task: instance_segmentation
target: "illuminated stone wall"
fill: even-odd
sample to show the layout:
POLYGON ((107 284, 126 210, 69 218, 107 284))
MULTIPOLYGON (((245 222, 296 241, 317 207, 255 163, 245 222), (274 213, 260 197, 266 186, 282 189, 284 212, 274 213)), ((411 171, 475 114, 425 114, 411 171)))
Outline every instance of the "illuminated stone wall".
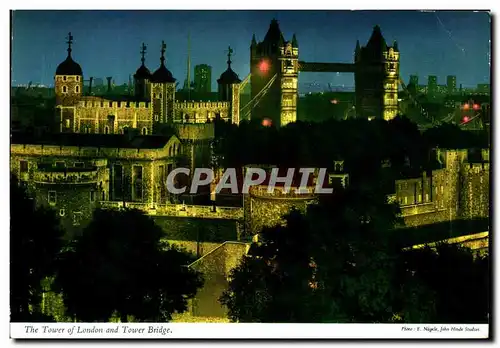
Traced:
POLYGON ((251 187, 249 192, 244 199, 245 208, 245 213, 250 215, 245 215, 247 233, 254 234, 259 233, 263 227, 271 227, 277 225, 282 225, 284 222, 283 216, 295 209, 301 211, 305 211, 307 205, 315 201, 315 197, 311 194, 296 194, 293 187, 289 193, 284 193, 280 187, 275 187, 273 193, 267 193, 267 186, 260 185, 260 186, 251 187))
POLYGON ((227 318, 227 309, 222 306, 218 300, 222 294, 227 288, 229 283, 228 278, 232 269, 238 265, 244 255, 248 252, 249 244, 234 242, 226 242, 193 263, 190 267, 202 273, 205 281, 204 286, 200 289, 195 297, 191 302, 189 313, 192 317, 201 317, 200 321, 207 317, 214 317, 227 318))
POLYGON ((229 102, 216 101, 212 102, 176 101, 174 104, 174 122, 185 123, 206 123, 215 119, 217 116, 226 121, 231 121, 230 104, 229 102))
POLYGON ((474 163, 474 158, 469 161, 467 150, 438 150, 437 158, 444 168, 432 171, 432 175, 429 178, 425 172, 421 178, 415 178, 396 181, 396 197, 401 206, 402 215, 407 226, 416 226, 458 219, 469 219, 489 216, 489 192, 490 188, 489 177, 489 150, 484 149, 480 152, 482 158, 478 163, 474 163))
POLYGON ((152 134, 153 128, 153 122, 150 103, 142 102, 138 103, 122 101, 112 101, 97 97, 83 97, 80 101, 76 108, 76 115, 75 128, 74 132, 79 133, 121 134, 123 134, 125 129, 138 129, 141 134, 152 134))

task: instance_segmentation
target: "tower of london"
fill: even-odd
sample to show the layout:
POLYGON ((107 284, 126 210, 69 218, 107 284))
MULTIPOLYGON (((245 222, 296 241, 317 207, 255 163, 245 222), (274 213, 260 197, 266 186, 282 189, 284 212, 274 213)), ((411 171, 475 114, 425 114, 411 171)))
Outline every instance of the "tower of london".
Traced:
POLYGON ((91 90, 91 84, 87 96, 83 92, 83 68, 72 58, 72 50, 73 38, 70 33, 68 41, 67 57, 57 68, 55 76, 56 114, 56 120, 60 125, 59 131, 63 133, 120 134, 134 131, 139 134, 148 135, 159 133, 164 125, 172 125, 182 123, 206 123, 218 118, 230 122, 239 123, 240 85, 241 81, 236 73, 231 69, 231 49, 229 49, 227 64, 227 70, 223 72, 218 80, 218 100, 212 101, 182 101, 176 99, 176 80, 168 67, 166 55, 167 49, 166 42, 162 42, 160 53, 160 65, 152 74, 146 65, 146 47, 143 43, 141 54, 141 64, 134 75, 134 95, 112 97, 108 96, 93 96, 91 90))

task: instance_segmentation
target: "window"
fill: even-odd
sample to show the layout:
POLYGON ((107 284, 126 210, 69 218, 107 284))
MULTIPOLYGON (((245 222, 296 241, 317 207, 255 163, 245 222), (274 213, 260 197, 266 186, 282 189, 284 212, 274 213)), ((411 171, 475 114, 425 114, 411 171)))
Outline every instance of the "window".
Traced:
POLYGON ((408 198, 406 195, 404 198, 404 203, 405 205, 408 204, 408 198))
POLYGON ((426 202, 429 202, 429 194, 426 194, 425 197, 426 202))
POLYGON ((76 82, 77 80, 79 83, 80 79, 80 76, 77 76, 76 78, 76 82))
POLYGON ((80 86, 77 85, 75 88, 75 92, 78 93, 80 92, 80 86))
POLYGON ((158 114, 155 114, 154 118, 156 122, 157 121, 159 120, 158 114))
POLYGON ((441 194, 445 193, 444 192, 444 186, 441 185, 441 194))
POLYGON ((148 131, 146 127, 145 126, 142 130, 142 134, 145 135, 147 135, 148 131))
POLYGON ((75 168, 84 168, 84 162, 75 162, 74 165, 75 168))
POLYGON ((66 119, 65 122, 65 124, 66 128, 70 128, 70 122, 71 124, 70 119, 66 119))
POLYGON ((86 132, 84 133, 90 134, 91 132, 91 127, 89 126, 85 126, 84 131, 86 132))
POLYGON ((73 225, 76 226, 80 225, 82 218, 82 212, 74 212, 73 215, 73 225))
POLYGON ((162 93, 159 93, 159 97, 161 100, 162 96, 162 93))
POLYGON ((56 161, 55 164, 56 168, 65 168, 66 166, 64 161, 56 161))
POLYGON ((142 201, 143 197, 143 170, 142 166, 133 166, 133 172, 134 188, 133 193, 134 195, 133 200, 138 201, 142 201))
POLYGON ((63 86, 62 88, 62 92, 65 93, 67 93, 67 86, 63 86))
POLYGON ((19 162, 20 166, 20 173, 24 173, 28 172, 28 161, 24 160, 22 160, 19 162))
POLYGON ((96 191, 92 190, 90 192, 90 201, 93 202, 95 201, 95 192, 96 191))
POLYGON ((65 215, 65 209, 60 209, 59 212, 59 214, 61 217, 65 215))
POLYGON ((121 200, 123 196, 123 169, 122 165, 118 164, 114 164, 113 189, 113 198, 116 200, 121 200))
POLYGON ((109 134, 109 127, 107 126, 105 126, 104 131, 105 134, 109 134))
POLYGON ((63 76, 63 81, 67 81, 67 76, 63 76))
POLYGON ((417 203, 421 203, 422 199, 422 195, 420 194, 419 193, 417 203))
POLYGON ((156 96, 156 93, 153 93, 153 97, 155 100, 156 96))
POLYGON ((57 201, 57 196, 56 191, 49 191, 48 194, 48 203, 51 205, 55 205, 57 201))

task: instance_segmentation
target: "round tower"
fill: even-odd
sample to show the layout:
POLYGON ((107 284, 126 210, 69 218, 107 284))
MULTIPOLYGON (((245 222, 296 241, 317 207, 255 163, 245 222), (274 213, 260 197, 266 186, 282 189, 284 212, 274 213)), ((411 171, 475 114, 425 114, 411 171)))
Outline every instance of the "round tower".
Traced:
POLYGON ((57 67, 55 75, 55 82, 54 84, 56 100, 56 107, 60 109, 60 113, 57 116, 58 120, 60 123, 60 132, 75 132, 74 111, 74 107, 80 99, 82 95, 83 83, 83 75, 81 66, 73 60, 71 54, 72 50, 73 36, 69 32, 67 41, 68 47, 67 51, 68 53, 67 58, 57 67))
POLYGON ((239 115, 240 103, 240 85, 241 81, 238 76, 231 68, 231 56, 233 52, 230 46, 228 49, 228 58, 227 63, 228 67, 226 71, 222 73, 219 79, 217 80, 218 84, 218 88, 219 100, 229 102, 230 106, 229 110, 232 123, 239 124, 240 119, 239 115))
POLYGON ((160 123, 173 123, 174 110, 173 110, 175 98, 175 84, 176 80, 167 68, 165 64, 165 56, 166 46, 163 40, 162 42, 161 55, 160 62, 161 62, 160 66, 151 76, 151 89, 150 94, 152 106, 152 113, 153 123, 157 124, 160 123))
POLYGON ((141 66, 139 67, 134 75, 134 86, 135 98, 138 100, 145 100, 149 99, 151 91, 150 92, 150 87, 151 74, 149 70, 145 65, 146 46, 143 42, 141 49, 141 66))

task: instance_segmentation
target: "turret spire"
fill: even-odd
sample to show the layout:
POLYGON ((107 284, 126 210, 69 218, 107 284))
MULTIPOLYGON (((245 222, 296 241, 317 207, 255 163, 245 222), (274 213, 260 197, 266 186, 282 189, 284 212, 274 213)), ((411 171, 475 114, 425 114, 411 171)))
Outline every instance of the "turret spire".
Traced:
POLYGON ((165 59, 166 45, 164 41, 162 40, 161 52, 161 56, 160 61, 161 61, 161 65, 164 66, 165 59))
POLYGON ((68 55, 70 58, 72 50, 71 46, 73 42, 73 37, 70 31, 68 34, 68 42, 67 40, 68 47, 67 52, 68 50, 68 55))
POLYGON ((229 45, 228 50, 228 56, 227 54, 228 58, 227 62, 228 66, 228 69, 231 69, 231 56, 233 52, 233 50, 229 45))
POLYGON ((253 46, 257 45, 256 38, 255 39, 255 34, 253 34, 251 44, 253 46))
POLYGON ((143 42, 142 44, 141 50, 140 54, 141 52, 141 58, 142 66, 146 65, 145 64, 145 56, 147 47, 146 46, 143 42))
POLYGON ((294 48, 298 48, 298 42, 295 34, 294 32, 292 39, 292 45, 294 48))

